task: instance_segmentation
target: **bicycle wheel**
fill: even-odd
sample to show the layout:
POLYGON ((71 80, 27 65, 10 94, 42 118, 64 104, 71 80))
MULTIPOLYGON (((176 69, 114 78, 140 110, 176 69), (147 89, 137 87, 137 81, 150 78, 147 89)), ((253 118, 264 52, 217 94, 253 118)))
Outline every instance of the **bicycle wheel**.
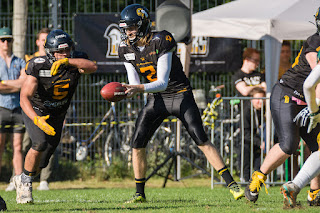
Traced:
POLYGON ((110 166, 114 157, 118 155, 120 157, 124 160, 128 161, 129 163, 131 160, 131 150, 130 141, 134 124, 132 123, 124 123, 116 126, 110 131, 107 137, 104 147, 104 158, 108 166, 110 166))
POLYGON ((112 147, 114 142, 113 138, 114 140, 114 131, 110 131, 107 137, 104 147, 104 152, 103 157, 104 155, 104 159, 106 162, 107 166, 110 166, 111 165, 112 157, 112 147))

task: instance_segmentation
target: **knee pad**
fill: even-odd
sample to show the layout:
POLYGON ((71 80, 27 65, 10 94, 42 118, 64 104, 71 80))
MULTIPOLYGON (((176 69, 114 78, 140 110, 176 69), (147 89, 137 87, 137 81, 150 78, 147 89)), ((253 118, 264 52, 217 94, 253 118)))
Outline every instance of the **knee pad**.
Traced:
POLYGON ((32 146, 33 149, 39 152, 42 152, 46 150, 48 145, 46 144, 48 143, 43 143, 39 144, 33 143, 32 146))
POLYGON ((294 154, 295 152, 296 154, 296 151, 298 147, 298 146, 293 145, 289 144, 284 144, 280 143, 279 145, 282 151, 287 154, 290 155, 294 154))

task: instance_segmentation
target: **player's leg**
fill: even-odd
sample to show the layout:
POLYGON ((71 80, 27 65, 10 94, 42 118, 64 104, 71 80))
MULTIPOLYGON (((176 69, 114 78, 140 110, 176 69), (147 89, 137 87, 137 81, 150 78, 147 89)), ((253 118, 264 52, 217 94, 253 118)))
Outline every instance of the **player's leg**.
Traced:
POLYGON ((52 154, 50 158, 49 162, 47 166, 41 170, 40 175, 40 183, 38 188, 36 189, 41 190, 49 190, 49 185, 48 181, 52 173, 54 165, 54 154, 52 154))
POLYGON ((307 202, 308 202, 310 206, 320 206, 320 184, 319 186, 320 180, 320 173, 319 175, 312 179, 310 183, 310 190, 308 190, 307 202))
MULTIPOLYGON (((282 195, 283 193, 284 199, 284 204, 287 206, 294 207, 296 204, 296 198, 301 189, 304 187, 313 179, 320 173, 320 151, 316 151, 311 154, 301 169, 292 182, 291 181, 282 185, 281 190, 282 195)), ((320 198, 315 193, 315 197, 311 197, 313 198, 312 202, 313 201, 320 198)))
POLYGON ((132 200, 130 200, 125 203, 129 203, 146 202, 145 190, 146 174, 147 166, 146 153, 146 149, 144 148, 133 148, 132 151, 132 163, 134 172, 136 187, 136 192, 132 200))
POLYGON ((156 130, 162 122, 168 115, 164 102, 162 98, 163 97, 151 95, 149 96, 147 105, 140 111, 135 125, 135 129, 131 140, 132 152, 132 164, 133 166, 136 185, 136 192, 132 199, 129 200, 125 203, 137 203, 146 202, 145 190, 146 174, 147 167, 146 152, 146 147, 148 142, 156 130))
POLYGON ((234 180, 224 162, 218 151, 212 143, 208 139, 207 135, 204 130, 199 110, 194 99, 192 92, 190 91, 176 95, 174 101, 172 105, 173 107, 172 113, 181 120, 188 132, 200 149, 205 155, 207 159, 214 169, 218 171, 219 175, 221 175, 225 181, 228 187, 236 200, 244 196, 244 192, 234 180))
POLYGON ((13 165, 15 172, 15 174, 20 174, 22 173, 23 163, 22 149, 22 145, 23 133, 13 133, 13 165))
MULTIPOLYGON (((16 188, 17 196, 17 203, 33 203, 32 192, 32 183, 34 179, 41 169, 45 167, 48 163, 50 157, 59 143, 61 135, 64 116, 58 117, 50 117, 47 121, 51 126, 55 128, 56 135, 50 136, 45 133, 35 125, 32 120, 28 118, 25 114, 23 114, 26 127, 32 141, 32 146, 26 155, 23 173, 14 177, 14 183, 16 188)), ((39 113, 41 116, 41 112, 36 112, 39 113)))
POLYGON ((2 156, 4 151, 6 138, 6 133, 2 132, 0 132, 0 173, 1 175, 2 160, 2 156))
POLYGON ((8 128, 5 127, 5 125, 9 123, 7 122, 11 120, 11 111, 7 109, 3 108, 0 108, 0 175, 1 173, 2 161, 2 157, 4 150, 5 146, 6 138, 8 132, 8 128))
POLYGON ((25 129, 21 112, 21 108, 17 108, 13 110, 12 115, 12 119, 13 129, 12 127, 13 136, 12 134, 13 140, 12 138, 13 144, 13 165, 15 172, 15 174, 20 174, 22 173, 23 165, 23 161, 22 144, 23 138, 25 131, 25 129))
MULTIPOLYGON (((299 175, 299 179, 301 180, 302 178, 306 179, 310 174, 313 177, 310 183, 310 189, 308 192, 308 196, 307 200, 310 206, 319 206, 320 204, 320 187, 319 176, 315 175, 318 171, 317 170, 317 165, 320 161, 318 158, 317 161, 315 156, 320 156, 315 154, 311 154, 306 161, 308 163, 303 170, 303 173, 299 175), (309 160, 308 160, 311 156, 312 155, 313 157, 309 160)), ((319 147, 318 141, 318 137, 320 130, 320 125, 319 125, 309 133, 305 132, 307 131, 307 127, 301 128, 300 132, 301 136, 306 143, 308 147, 309 150, 313 153, 318 153, 319 147)))
POLYGON ((264 183, 269 173, 282 164, 283 164, 288 157, 297 150, 300 138, 299 131, 299 127, 292 121, 296 115, 304 106, 297 106, 296 103, 291 100, 291 96, 286 93, 280 86, 276 84, 273 89, 270 101, 271 105, 271 111, 275 127, 278 136, 279 142, 278 144, 274 145, 267 155, 263 163, 260 168, 260 170, 253 173, 245 190, 245 196, 249 201, 256 202, 258 198, 261 187, 264 183))

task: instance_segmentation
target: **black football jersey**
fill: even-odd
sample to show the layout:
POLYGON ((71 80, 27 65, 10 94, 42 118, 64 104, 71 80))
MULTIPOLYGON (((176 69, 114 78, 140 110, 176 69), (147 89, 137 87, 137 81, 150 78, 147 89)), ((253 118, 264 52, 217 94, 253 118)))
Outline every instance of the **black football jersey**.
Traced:
POLYGON ((293 95, 299 98, 304 99, 303 90, 303 84, 305 80, 308 76, 312 70, 307 60, 305 55, 310 52, 318 52, 320 49, 320 36, 316 33, 315 33, 306 40, 303 44, 300 51, 290 69, 282 76, 280 80, 280 84, 281 84, 292 89, 292 90, 294 94, 293 95))
MULTIPOLYGON (((240 82, 245 82, 246 86, 255 86, 260 84, 263 82, 265 82, 265 75, 257 71, 253 71, 252 73, 248 74, 249 73, 244 73, 240 68, 232 77, 233 83, 234 81, 235 86, 240 82)), ((237 90, 237 94, 239 97, 243 97, 243 95, 238 91, 237 90)))
POLYGON ((77 86, 80 75, 81 75, 76 67, 69 66, 65 66, 59 70, 58 74, 54 76, 50 76, 50 71, 52 65, 49 61, 46 56, 42 56, 31 59, 27 64, 26 67, 26 74, 34 76, 38 81, 38 87, 34 95, 31 100, 31 103, 34 108, 37 108, 44 112, 54 116, 55 115, 63 115, 66 113, 73 95, 77 86))
MULTIPOLYGON (((151 33, 152 38, 150 42, 145 47, 142 51, 138 50, 135 46, 128 46, 125 42, 121 42, 120 46, 118 51, 120 59, 125 62, 131 63, 136 69, 139 75, 144 77, 147 83, 149 83, 157 80, 157 66, 158 58, 164 54, 171 51, 176 48, 176 43, 173 37, 169 32, 165 31, 151 33)), ((168 85, 165 91, 161 92, 161 94, 168 94, 175 93, 183 91, 191 90, 190 82, 183 71, 182 65, 177 55, 173 51, 171 71, 170 72, 168 85)))

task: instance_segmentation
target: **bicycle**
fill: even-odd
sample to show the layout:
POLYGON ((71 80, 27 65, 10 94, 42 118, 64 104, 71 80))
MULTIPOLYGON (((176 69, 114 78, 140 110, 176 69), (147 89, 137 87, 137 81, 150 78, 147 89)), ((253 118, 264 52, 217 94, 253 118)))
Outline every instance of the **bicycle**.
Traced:
MULTIPOLYGON (((115 103, 113 101, 109 110, 105 114, 101 120, 98 124, 91 123, 71 124, 66 124, 65 127, 72 126, 76 126, 83 125, 88 126, 93 125, 97 125, 97 126, 88 138, 84 140, 80 140, 80 139, 70 135, 72 142, 76 144, 75 159, 78 161, 82 161, 86 159, 88 155, 90 150, 99 138, 100 139, 105 132, 107 136, 102 149, 102 154, 107 166, 110 166, 114 157, 117 153, 121 153, 122 156, 130 162, 131 160, 130 138, 132 134, 134 126, 134 123, 131 121, 123 122, 125 121, 118 121, 118 117, 116 111, 115 103)), ((131 112, 131 105, 129 102, 127 105, 129 112, 131 112)), ((65 134, 70 133, 69 131, 66 131, 65 134)))

